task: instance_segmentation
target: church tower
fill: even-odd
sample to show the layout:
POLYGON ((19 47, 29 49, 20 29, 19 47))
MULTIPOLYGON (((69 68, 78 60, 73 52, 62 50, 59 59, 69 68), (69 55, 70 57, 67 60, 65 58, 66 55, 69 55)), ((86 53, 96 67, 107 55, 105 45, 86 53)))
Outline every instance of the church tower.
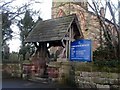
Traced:
POLYGON ((52 18, 60 17, 63 16, 67 15, 72 14, 72 12, 75 6, 76 6, 76 9, 78 5, 79 6, 84 9, 87 10, 88 9, 87 5, 88 7, 87 2, 86 0, 83 1, 83 0, 80 2, 56 2, 58 1, 54 2, 53 0, 52 5, 52 18))

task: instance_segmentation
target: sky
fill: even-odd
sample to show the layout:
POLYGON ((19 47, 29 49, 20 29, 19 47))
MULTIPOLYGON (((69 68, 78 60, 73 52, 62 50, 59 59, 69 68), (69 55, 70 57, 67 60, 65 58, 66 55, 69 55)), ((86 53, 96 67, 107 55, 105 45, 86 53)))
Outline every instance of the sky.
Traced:
MULTIPOLYGON (((51 18, 51 14, 52 0, 39 0, 41 3, 38 3, 32 6, 32 8, 36 10, 40 10, 41 13, 40 16, 43 20, 46 20, 51 18)), ((12 25, 11 27, 13 30, 14 31, 13 36, 14 36, 13 39, 8 42, 9 43, 10 51, 11 53, 13 51, 18 52, 19 51, 21 42, 20 43, 19 37, 20 39, 19 35, 15 35, 20 33, 19 29, 16 25, 12 25)), ((33 1, 31 0, 16 0, 13 4, 13 6, 18 6, 22 4, 23 3, 25 3, 29 1, 33 1)), ((107 0, 96 0, 99 1, 100 8, 101 7, 105 5, 105 1, 109 1, 107 0)), ((108 13, 108 7, 107 10, 106 16, 109 20, 111 18, 110 15, 109 11, 108 13)), ((118 1, 117 3, 117 0, 113 0, 115 1, 111 0, 114 5, 117 5, 118 1)), ((91 3, 89 4, 93 4, 90 2, 93 0, 87 0, 91 3)), ((116 12, 115 16, 116 14, 116 18, 118 14, 116 12)), ((56 1, 58 0, 53 0, 56 1)), ((39 1, 37 0, 35 0, 37 1, 39 1)), ((91 10, 90 8, 89 10, 91 10)))
MULTIPOLYGON (((51 14, 52 0, 49 0, 49 3, 48 0, 40 0, 42 1, 38 0, 42 3, 41 4, 39 3, 32 6, 34 9, 39 10, 40 10, 41 13, 40 16, 43 20, 46 20, 51 18, 51 14)), ((20 33, 19 29, 16 25, 12 25, 11 28, 13 29, 14 33, 11 35, 13 35, 13 39, 8 42, 10 48, 10 52, 14 51, 15 52, 19 52, 20 47, 21 43, 22 42, 18 39, 20 38, 18 34, 20 33)), ((28 0, 15 0, 17 1, 12 4, 18 6, 22 3, 19 2, 23 2, 26 3, 24 2, 28 0)))

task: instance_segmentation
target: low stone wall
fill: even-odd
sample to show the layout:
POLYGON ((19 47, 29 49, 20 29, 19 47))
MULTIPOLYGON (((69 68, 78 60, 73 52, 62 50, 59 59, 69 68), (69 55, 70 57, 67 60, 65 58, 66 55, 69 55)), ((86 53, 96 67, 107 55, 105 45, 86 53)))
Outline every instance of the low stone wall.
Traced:
POLYGON ((120 85, 119 87, 120 82, 118 78, 119 78, 118 74, 117 73, 113 73, 101 72, 82 72, 84 71, 80 72, 81 71, 75 73, 77 74, 75 78, 76 82, 77 83, 79 88, 108 88, 109 89, 113 88, 116 89, 114 88, 118 89, 119 88, 120 90, 120 85))
MULTIPOLYGON (((74 66, 76 66, 76 63, 67 62, 68 61, 64 62, 57 62, 53 64, 59 67, 59 75, 58 79, 59 83, 64 84, 68 83, 69 85, 73 85, 74 87, 74 79, 76 84, 77 82, 77 86, 80 88, 105 88, 109 89, 113 88, 119 90, 120 88, 119 83, 120 85, 120 80, 117 79, 120 77, 118 74, 119 73, 115 73, 101 72, 95 72, 91 70, 85 71, 74 71, 77 70, 74 66)), ((86 66, 89 66, 85 63, 78 63, 79 66, 82 66, 78 68, 84 68, 80 70, 91 68, 90 67, 92 66, 88 65, 90 66, 86 68, 86 66)))
POLYGON ((21 77, 21 73, 22 73, 20 64, 3 64, 2 69, 2 78, 10 78, 14 77, 19 78, 21 77))

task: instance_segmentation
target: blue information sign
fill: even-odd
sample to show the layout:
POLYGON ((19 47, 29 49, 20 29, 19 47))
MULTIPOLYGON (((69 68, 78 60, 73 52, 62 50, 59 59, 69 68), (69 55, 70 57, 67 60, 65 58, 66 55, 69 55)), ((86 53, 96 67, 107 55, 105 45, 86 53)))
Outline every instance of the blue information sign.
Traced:
POLYGON ((92 55, 91 57, 92 53, 92 45, 90 44, 92 44, 91 40, 81 39, 82 40, 77 40, 73 42, 71 42, 70 56, 70 60, 73 61, 84 61, 91 62, 92 60, 92 55))

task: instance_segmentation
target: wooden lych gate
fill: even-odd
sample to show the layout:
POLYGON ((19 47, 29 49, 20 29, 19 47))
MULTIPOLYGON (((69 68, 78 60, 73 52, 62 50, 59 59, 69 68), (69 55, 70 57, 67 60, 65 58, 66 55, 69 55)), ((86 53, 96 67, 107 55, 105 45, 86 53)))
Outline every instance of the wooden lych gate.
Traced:
POLYGON ((35 55, 33 57, 36 62, 34 64, 38 65, 38 67, 42 67, 42 66, 39 65, 43 65, 43 67, 46 62, 50 60, 50 57, 49 48, 54 47, 62 47, 62 53, 63 51, 65 52, 64 55, 60 56, 60 58, 64 58, 64 60, 69 60, 70 54, 70 44, 71 42, 84 37, 83 36, 83 35, 80 28, 78 20, 76 14, 74 14, 66 16, 53 19, 51 19, 43 21, 39 21, 37 24, 29 34, 28 37, 27 37, 25 42, 28 43, 34 43, 34 45, 35 45, 37 49, 35 55))

